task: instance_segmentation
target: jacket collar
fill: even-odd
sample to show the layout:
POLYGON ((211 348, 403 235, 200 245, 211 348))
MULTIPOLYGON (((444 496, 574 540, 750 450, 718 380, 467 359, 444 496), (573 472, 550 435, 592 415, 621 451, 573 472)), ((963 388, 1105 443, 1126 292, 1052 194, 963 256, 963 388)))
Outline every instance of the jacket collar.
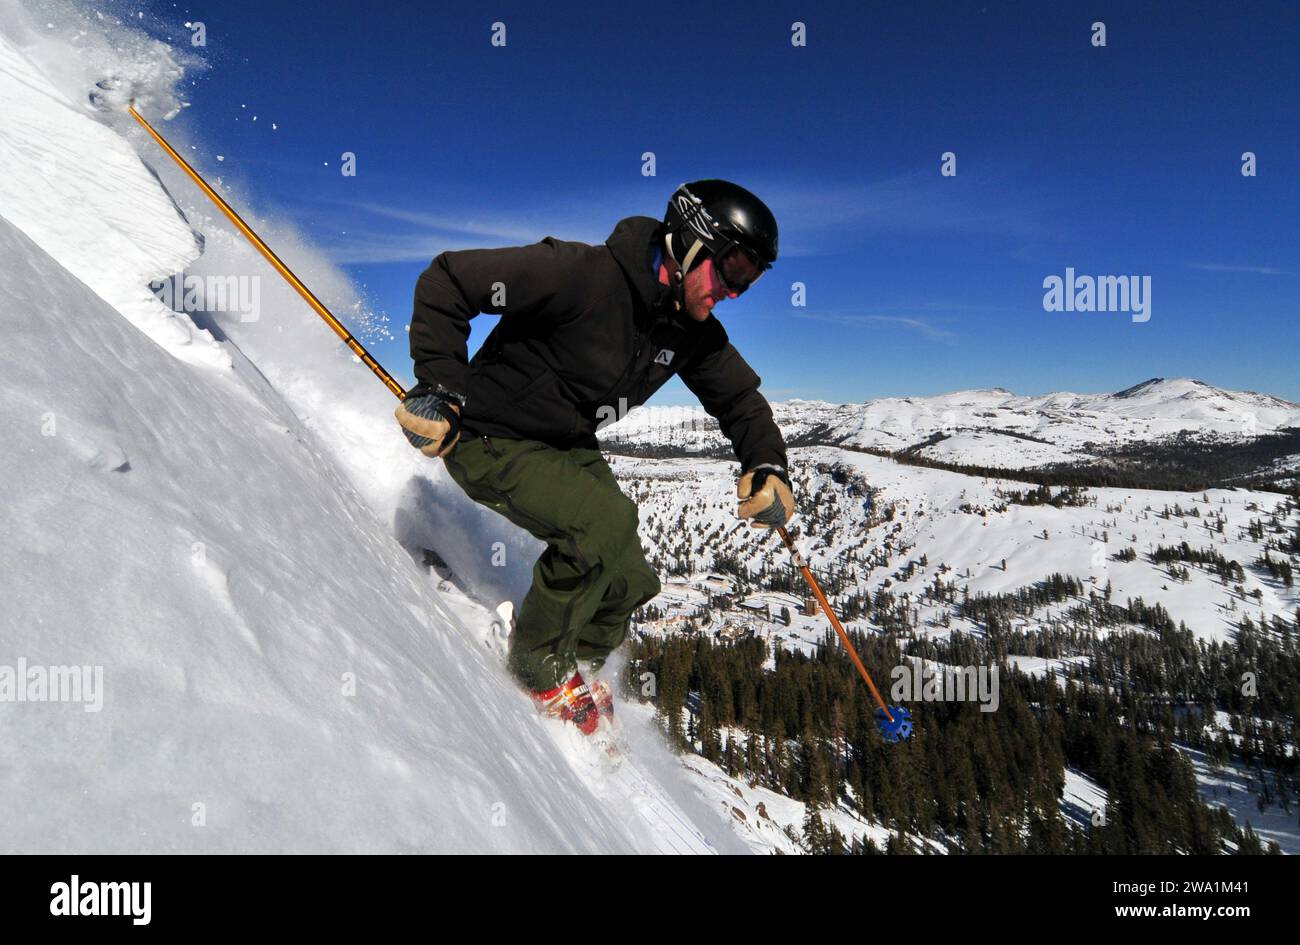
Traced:
POLYGON ((672 289, 658 281, 651 268, 653 255, 662 234, 663 225, 661 221, 646 216, 633 216, 620 220, 605 243, 623 271, 638 300, 647 311, 654 314, 671 313, 674 307, 672 289))

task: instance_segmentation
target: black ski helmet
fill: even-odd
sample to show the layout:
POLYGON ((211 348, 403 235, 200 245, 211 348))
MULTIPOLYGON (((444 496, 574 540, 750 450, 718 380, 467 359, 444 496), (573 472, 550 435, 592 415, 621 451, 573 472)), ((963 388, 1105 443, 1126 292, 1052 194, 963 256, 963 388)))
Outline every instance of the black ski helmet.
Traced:
POLYGON ((665 249, 679 266, 674 282, 679 289, 685 275, 707 257, 719 258, 734 245, 744 249, 762 271, 776 262, 778 251, 778 226, 773 213, 759 198, 741 186, 725 180, 706 179, 680 185, 670 199, 665 217, 665 249))

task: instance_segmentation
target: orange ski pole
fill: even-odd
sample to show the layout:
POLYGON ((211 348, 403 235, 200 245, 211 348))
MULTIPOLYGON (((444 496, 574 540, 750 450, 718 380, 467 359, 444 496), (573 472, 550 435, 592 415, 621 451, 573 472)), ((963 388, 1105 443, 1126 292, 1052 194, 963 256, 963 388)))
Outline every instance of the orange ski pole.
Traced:
POLYGON ((345 344, 385 385, 400 401, 406 398, 405 390, 289 268, 239 215, 135 108, 133 102, 129 107, 129 112, 159 145, 218 207, 232 223, 326 323, 345 344))
POLYGON ((783 526, 778 526, 778 532, 816 598, 879 707, 878 724, 887 739, 896 741, 909 736, 911 731, 910 713, 906 709, 890 708, 884 700, 816 579, 806 560, 795 546, 787 529, 783 526))

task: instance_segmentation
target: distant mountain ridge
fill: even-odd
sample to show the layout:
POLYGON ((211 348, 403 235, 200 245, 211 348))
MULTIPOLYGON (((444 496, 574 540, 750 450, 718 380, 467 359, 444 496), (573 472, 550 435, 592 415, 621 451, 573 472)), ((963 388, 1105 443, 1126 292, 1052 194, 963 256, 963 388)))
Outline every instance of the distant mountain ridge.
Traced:
MULTIPOLYGON (((1002 388, 965 390, 933 396, 880 398, 853 405, 796 399, 773 404, 774 415, 791 444, 832 445, 907 456, 947 464, 1018 470, 1042 469, 1099 464, 1119 451, 1132 454, 1147 444, 1164 449, 1171 443, 1242 445, 1285 431, 1300 431, 1300 405, 1270 394, 1228 390, 1191 378, 1152 378, 1118 392, 1095 394, 1058 392, 1022 397, 1002 388)), ((727 445, 715 423, 699 409, 644 406, 601 432, 608 449, 663 453, 725 453, 727 445)), ((1260 473, 1295 466, 1287 453, 1290 439, 1276 438, 1276 448, 1257 456, 1260 473)))

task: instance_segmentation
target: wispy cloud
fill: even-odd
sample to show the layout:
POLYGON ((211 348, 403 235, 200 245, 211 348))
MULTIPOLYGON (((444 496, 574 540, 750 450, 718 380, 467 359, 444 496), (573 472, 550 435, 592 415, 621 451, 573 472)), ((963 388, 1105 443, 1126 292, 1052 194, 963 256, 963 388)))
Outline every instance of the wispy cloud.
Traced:
MULTIPOLYGON (((317 204, 312 212, 327 221, 339 235, 327 241, 326 249, 333 260, 344 264, 425 261, 445 250, 530 244, 548 236, 594 243, 603 242, 618 219, 636 209, 621 213, 586 210, 580 215, 574 211, 574 203, 554 207, 540 206, 529 209, 486 213, 480 208, 472 211, 446 210, 434 212, 373 202, 346 202, 317 204)), ((612 201, 603 204, 591 202, 584 207, 614 206, 612 201)))
POLYGON ((910 330, 915 331, 930 339, 947 343, 953 342, 959 337, 956 333, 940 327, 924 319, 903 315, 828 313, 798 312, 795 317, 849 326, 859 326, 884 323, 897 325, 910 330))
POLYGON ((780 217, 783 232, 792 235, 783 248, 791 255, 812 255, 835 247, 835 240, 848 236, 939 233, 1001 235, 1018 239, 1043 237, 1056 227, 1051 221, 1052 203, 1044 191, 1036 191, 1015 178, 1014 170, 995 173, 979 167, 959 169, 957 178, 942 178, 936 166, 865 183, 815 185, 803 180, 793 187, 789 182, 777 182, 762 189, 780 217))
POLYGON ((577 217, 570 211, 540 209, 532 213, 508 216, 503 214, 489 216, 419 211, 368 202, 358 202, 350 205, 373 215, 416 225, 436 233, 481 239, 512 245, 535 241, 547 235, 553 235, 574 239, 602 237, 607 236, 612 223, 606 214, 577 217))
POLYGON ((440 234, 422 233, 402 234, 348 230, 336 237, 322 240, 326 254, 337 264, 367 264, 429 261, 445 250, 463 248, 469 245, 462 239, 450 239, 440 234))
MULTIPOLYGON (((1014 169, 996 173, 976 167, 962 168, 957 178, 941 178, 937 166, 864 183, 819 183, 806 180, 746 181, 775 209, 782 227, 782 256, 795 257, 843 251, 847 244, 883 235, 906 236, 937 234, 1001 235, 1018 240, 1044 238, 1052 229, 1050 200, 1015 179, 1014 169)), ((524 198, 462 193, 430 195, 425 206, 377 201, 317 202, 311 210, 329 224, 318 229, 347 234, 330 241, 329 252, 337 262, 404 262, 428 258, 444 249, 525 244, 549 235, 595 243, 603 241, 618 218, 637 213, 660 214, 660 194, 648 202, 645 186, 631 188, 609 187, 598 193, 528 195, 524 198)), ((663 204, 674 185, 664 180, 663 204)))
POLYGON ((1267 275, 1274 275, 1295 276, 1294 272, 1266 266, 1217 264, 1211 263, 1189 263, 1190 268, 1212 272, 1225 272, 1248 273, 1267 275))

